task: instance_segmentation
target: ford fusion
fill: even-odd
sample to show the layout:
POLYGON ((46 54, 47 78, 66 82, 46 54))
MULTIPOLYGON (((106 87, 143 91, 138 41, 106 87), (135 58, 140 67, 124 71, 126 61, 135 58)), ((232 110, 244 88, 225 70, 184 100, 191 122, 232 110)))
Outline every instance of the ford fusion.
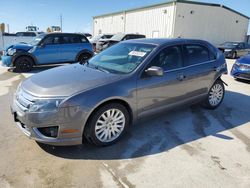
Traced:
POLYGON ((149 116, 178 106, 201 102, 206 108, 215 109, 220 105, 224 96, 224 85, 220 75, 227 72, 227 68, 224 56, 219 50, 206 41, 183 39, 138 39, 119 43, 109 48, 88 61, 52 69, 36 74, 22 82, 18 87, 13 100, 12 111, 15 121, 24 134, 39 142, 52 145, 76 145, 82 143, 83 138, 96 145, 101 146, 112 144, 121 138, 128 128, 138 120, 149 116))

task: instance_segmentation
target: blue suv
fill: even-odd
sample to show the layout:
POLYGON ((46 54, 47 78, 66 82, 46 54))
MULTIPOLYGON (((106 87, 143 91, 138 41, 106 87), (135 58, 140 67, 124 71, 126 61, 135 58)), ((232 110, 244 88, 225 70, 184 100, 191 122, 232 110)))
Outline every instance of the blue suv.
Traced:
POLYGON ((61 63, 69 63, 81 61, 85 61, 93 56, 93 49, 91 44, 85 36, 80 34, 60 33, 52 33, 50 34, 42 34, 35 38, 31 43, 27 44, 23 43, 9 46, 3 53, 2 60, 3 66, 16 67, 16 72, 27 72, 31 70, 33 66, 38 65, 43 65, 61 63))

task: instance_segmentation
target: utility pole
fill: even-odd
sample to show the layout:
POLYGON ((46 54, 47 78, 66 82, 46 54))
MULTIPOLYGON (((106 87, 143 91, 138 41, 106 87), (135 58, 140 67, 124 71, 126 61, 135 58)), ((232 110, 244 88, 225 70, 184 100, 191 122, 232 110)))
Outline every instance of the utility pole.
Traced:
POLYGON ((62 31, 62 23, 63 21, 62 14, 60 14, 60 23, 61 33, 62 31))

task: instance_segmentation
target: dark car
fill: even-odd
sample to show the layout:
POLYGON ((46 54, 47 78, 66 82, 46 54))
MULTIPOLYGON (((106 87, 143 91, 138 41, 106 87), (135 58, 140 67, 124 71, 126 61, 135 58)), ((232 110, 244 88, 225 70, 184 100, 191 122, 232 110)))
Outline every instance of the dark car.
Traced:
POLYGON ((236 79, 239 79, 250 80, 250 54, 245 56, 237 60, 236 61, 233 66, 231 71, 231 75, 236 79))
POLYGON ((33 66, 38 65, 42 65, 64 63, 70 63, 79 61, 83 61, 88 59, 93 56, 93 51, 92 46, 88 40, 85 36, 80 34, 62 33, 53 33, 49 34, 42 34, 37 37, 30 43, 26 44, 22 43, 9 46, 4 50, 2 58, 2 62, 3 66, 15 67, 18 72, 26 72, 31 70, 33 66))
POLYGON ((146 36, 145 35, 137 34, 119 33, 115 35, 109 39, 105 39, 99 40, 99 41, 96 46, 96 52, 99 52, 115 44, 125 40, 138 39, 142 38, 146 38, 146 36))
POLYGON ((111 34, 103 34, 95 36, 89 40, 93 46, 94 51, 96 52, 96 44, 101 40, 109 39, 114 36, 111 34))
POLYGON ((29 137, 43 143, 54 145, 72 145, 81 144, 84 137, 91 142, 100 146, 112 144, 120 138, 133 123, 140 119, 188 104, 199 103, 210 109, 216 109, 223 100, 225 90, 221 78, 222 74, 227 73, 227 68, 224 56, 219 50, 206 41, 181 39, 142 39, 121 42, 109 48, 98 54, 85 63, 63 66, 38 73, 30 77, 19 85, 13 100, 12 111, 15 120, 19 128, 29 137))
POLYGON ((218 47, 224 54, 226 56, 224 57, 236 59, 238 57, 244 56, 245 55, 249 53, 250 52, 250 48, 248 44, 243 42, 226 42, 222 44, 218 47))

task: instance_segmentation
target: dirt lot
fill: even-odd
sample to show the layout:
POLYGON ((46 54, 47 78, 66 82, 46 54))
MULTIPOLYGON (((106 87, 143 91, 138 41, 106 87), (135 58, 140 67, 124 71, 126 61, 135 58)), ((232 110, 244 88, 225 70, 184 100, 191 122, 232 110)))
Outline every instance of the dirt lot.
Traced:
MULTIPOLYGON (((250 187, 250 83, 235 81, 231 76, 223 76, 224 81, 229 84, 223 104, 216 111, 208 111, 198 106, 188 107, 163 114, 148 121, 139 123, 130 129, 128 134, 118 143, 110 147, 98 148, 88 145, 69 147, 53 147, 41 145, 27 138, 16 126, 10 113, 9 105, 14 91, 20 81, 31 75, 8 72, 6 68, 0 67, 0 128, 1 132, 0 141, 0 187, 89 187, 123 187, 204 187, 250 187)), ((234 60, 228 60, 229 70, 232 64, 234 60)), ((43 71, 38 69, 34 72, 43 71)))

